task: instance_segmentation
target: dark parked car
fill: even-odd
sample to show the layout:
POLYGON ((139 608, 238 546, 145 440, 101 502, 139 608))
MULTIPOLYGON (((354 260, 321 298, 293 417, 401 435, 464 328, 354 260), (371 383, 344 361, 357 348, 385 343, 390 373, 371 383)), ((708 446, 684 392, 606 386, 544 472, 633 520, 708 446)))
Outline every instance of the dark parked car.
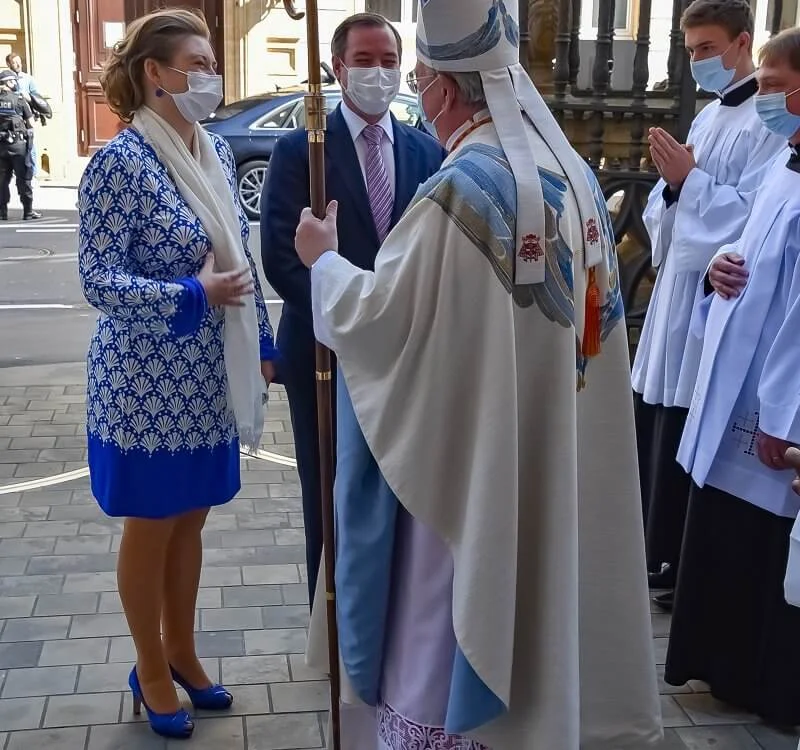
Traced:
MULTIPOLYGON (((259 218, 261 193, 267 172, 269 159, 275 144, 280 137, 293 129, 304 127, 304 90, 298 88, 292 91, 284 90, 279 92, 250 97, 220 108, 214 115, 203 122, 204 127, 226 139, 231 146, 236 160, 239 199, 247 215, 252 219, 259 218)), ((414 126, 419 126, 419 115, 416 98, 405 94, 400 94, 392 105, 391 111, 399 121, 414 126)), ((327 112, 332 111, 341 101, 341 89, 332 87, 324 90, 327 112)))

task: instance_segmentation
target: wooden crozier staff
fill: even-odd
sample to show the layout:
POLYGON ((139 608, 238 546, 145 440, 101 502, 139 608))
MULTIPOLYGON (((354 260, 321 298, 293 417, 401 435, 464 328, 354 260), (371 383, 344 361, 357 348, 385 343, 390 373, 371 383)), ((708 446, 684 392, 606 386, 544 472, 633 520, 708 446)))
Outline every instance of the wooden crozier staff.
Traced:
MULTIPOLYGON (((333 441, 331 352, 317 341, 315 349, 316 359, 316 386, 320 464, 320 479, 322 512, 330 676, 332 750, 341 750, 340 723, 340 682, 338 637, 334 573, 335 555, 333 488, 333 441)), ((311 209, 316 217, 323 219, 326 214, 326 201, 324 159, 324 149, 326 118, 324 97, 322 93, 317 0, 306 0, 305 14, 296 10, 293 0, 283 0, 286 12, 294 21, 306 17, 308 57, 308 93, 305 97, 305 125, 308 135, 311 209)))

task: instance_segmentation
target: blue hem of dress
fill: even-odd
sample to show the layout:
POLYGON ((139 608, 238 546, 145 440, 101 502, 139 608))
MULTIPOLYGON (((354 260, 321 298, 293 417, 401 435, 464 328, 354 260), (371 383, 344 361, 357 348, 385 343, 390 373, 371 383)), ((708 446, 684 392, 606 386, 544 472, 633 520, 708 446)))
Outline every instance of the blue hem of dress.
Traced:
POLYGON ((231 500, 241 489, 239 446, 238 439, 212 448, 201 448, 176 452, 161 450, 152 453, 136 448, 123 452, 115 443, 102 441, 96 435, 88 434, 88 450, 91 486, 94 497, 107 516, 158 519, 171 517, 194 510, 225 504, 231 500))

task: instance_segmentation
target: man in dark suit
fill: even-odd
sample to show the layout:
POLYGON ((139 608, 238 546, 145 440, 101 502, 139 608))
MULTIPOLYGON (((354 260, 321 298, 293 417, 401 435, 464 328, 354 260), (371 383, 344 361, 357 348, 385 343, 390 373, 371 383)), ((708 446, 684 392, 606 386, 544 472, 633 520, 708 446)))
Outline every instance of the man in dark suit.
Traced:
MULTIPOLYGON (((338 222, 340 254, 362 269, 371 270, 380 244, 408 206, 419 185, 438 170, 446 153, 435 139, 418 130, 398 122, 388 110, 400 86, 402 44, 399 34, 383 16, 364 12, 346 19, 335 31, 332 42, 333 68, 343 92, 343 103, 328 117, 325 142, 327 199, 339 201, 338 222)), ((307 136, 301 129, 284 137, 275 145, 261 203, 262 258, 267 280, 285 302, 275 342, 281 352, 279 376, 287 389, 303 498, 310 602, 316 585, 322 547, 322 532, 316 402, 314 341, 309 273, 295 253, 294 238, 301 210, 310 204, 307 136)))

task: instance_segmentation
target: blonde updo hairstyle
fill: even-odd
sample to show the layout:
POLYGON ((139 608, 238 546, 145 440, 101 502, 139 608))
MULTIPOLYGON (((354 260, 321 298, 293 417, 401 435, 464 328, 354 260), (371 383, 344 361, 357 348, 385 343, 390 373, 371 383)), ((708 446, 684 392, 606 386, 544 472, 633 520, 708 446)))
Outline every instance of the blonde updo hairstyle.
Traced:
POLYGON ((166 9, 156 11, 135 20, 128 26, 124 39, 116 44, 104 66, 100 81, 108 106, 123 122, 131 122, 135 112, 145 104, 144 65, 147 59, 153 59, 163 64, 169 64, 174 56, 176 43, 189 36, 210 37, 209 29, 202 15, 193 11, 184 9, 166 9))

